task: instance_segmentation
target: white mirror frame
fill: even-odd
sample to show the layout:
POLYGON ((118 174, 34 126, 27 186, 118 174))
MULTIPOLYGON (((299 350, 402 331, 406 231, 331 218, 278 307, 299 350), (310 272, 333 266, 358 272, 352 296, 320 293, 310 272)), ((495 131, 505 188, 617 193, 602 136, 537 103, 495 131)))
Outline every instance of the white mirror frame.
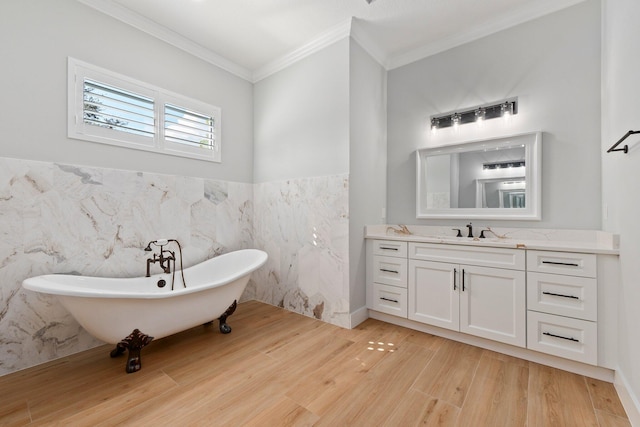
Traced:
POLYGON ((432 148, 419 149, 416 153, 416 219, 442 219, 446 218, 469 219, 532 220, 541 220, 541 168, 542 132, 532 132, 482 140, 472 141, 459 144, 432 148), (426 156, 441 155, 513 146, 514 142, 525 147, 525 154, 526 208, 466 208, 430 209, 426 208, 426 194, 422 190, 426 187, 423 183, 426 178, 426 156))

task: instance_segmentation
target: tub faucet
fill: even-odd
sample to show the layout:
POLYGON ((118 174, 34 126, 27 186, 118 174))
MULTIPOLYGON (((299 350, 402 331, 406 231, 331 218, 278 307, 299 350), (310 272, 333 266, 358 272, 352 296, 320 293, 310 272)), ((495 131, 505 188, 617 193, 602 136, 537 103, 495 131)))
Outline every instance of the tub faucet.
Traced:
POLYGON ((168 240, 164 239, 160 239, 158 240, 149 242, 144 251, 151 251, 151 244, 153 244, 160 247, 159 254, 154 253, 152 258, 148 258, 146 261, 146 277, 150 277, 150 265, 153 263, 159 263, 165 274, 171 273, 171 261, 173 261, 175 266, 175 260, 176 260, 174 251, 166 250, 164 248, 165 245, 168 244, 168 240))

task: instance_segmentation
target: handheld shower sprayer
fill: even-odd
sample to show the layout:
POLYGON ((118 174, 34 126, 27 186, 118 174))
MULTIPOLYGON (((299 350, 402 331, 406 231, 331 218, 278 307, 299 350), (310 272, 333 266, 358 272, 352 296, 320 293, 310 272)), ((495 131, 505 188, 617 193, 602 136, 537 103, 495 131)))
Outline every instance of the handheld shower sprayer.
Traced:
POLYGON ((150 241, 144 250, 147 251, 152 251, 151 244, 154 244, 155 246, 159 246, 161 247, 166 245, 171 241, 177 241, 173 239, 156 239, 158 240, 150 241))

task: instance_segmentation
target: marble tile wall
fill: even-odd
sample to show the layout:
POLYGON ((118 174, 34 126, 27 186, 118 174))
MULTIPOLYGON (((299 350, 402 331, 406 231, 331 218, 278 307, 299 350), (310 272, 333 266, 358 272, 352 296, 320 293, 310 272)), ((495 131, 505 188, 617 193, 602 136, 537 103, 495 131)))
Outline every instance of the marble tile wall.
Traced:
POLYGON ((254 190, 254 228, 256 247, 263 249, 270 255, 267 265, 254 274, 253 292, 255 299, 344 327, 349 327, 349 264, 348 260, 349 216, 349 198, 348 175, 337 175, 255 184, 254 190))
POLYGON ((24 290, 20 286, 23 278, 48 273, 68 273, 113 277, 141 276, 145 273, 147 253, 142 250, 148 241, 158 238, 177 238, 183 245, 185 267, 225 252, 254 246, 253 225, 253 185, 197 178, 75 166, 4 158, 0 158, 0 375, 90 348, 100 343, 86 333, 53 297, 24 290))

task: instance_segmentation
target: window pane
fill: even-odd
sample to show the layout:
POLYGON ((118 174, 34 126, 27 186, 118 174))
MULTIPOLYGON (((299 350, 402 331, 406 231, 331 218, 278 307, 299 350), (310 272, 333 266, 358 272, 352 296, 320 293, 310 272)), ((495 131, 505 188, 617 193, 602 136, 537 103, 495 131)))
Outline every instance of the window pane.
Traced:
POLYGON ((165 138, 167 141, 194 146, 206 149, 213 149, 215 144, 215 122, 213 117, 198 113, 173 105, 165 104, 164 122, 165 138))
POLYGON ((89 80, 84 80, 83 98, 84 96, 83 115, 84 123, 143 136, 154 137, 154 107, 152 99, 115 87, 89 80))

